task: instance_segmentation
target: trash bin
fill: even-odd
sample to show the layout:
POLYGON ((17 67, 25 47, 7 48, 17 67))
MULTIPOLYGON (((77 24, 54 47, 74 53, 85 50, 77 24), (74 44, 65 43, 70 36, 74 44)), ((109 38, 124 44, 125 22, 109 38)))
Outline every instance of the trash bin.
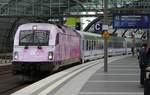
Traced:
POLYGON ((145 70, 145 75, 144 88, 144 95, 150 95, 150 67, 147 67, 145 70))

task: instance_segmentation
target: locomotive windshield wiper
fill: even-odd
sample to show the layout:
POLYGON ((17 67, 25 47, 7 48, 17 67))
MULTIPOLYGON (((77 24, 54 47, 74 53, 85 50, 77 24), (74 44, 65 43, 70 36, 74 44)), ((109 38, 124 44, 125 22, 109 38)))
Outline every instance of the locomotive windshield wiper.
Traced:
MULTIPOLYGON (((22 39, 19 40, 22 40, 32 35, 33 33, 32 34, 28 34, 20 38, 22 39)), ((30 38, 32 38, 31 36, 30 38)))
POLYGON ((29 33, 31 34, 28 34, 24 35, 26 34, 21 34, 20 43, 20 44, 28 46, 26 45, 28 45, 32 43, 33 41, 32 37, 33 33, 29 33))
MULTIPOLYGON (((19 40, 22 40, 32 35, 30 34, 28 34, 26 35, 19 40)), ((24 43, 25 45, 24 49, 28 49, 28 46, 29 42, 27 43, 28 42, 24 43)), ((30 41, 31 39, 33 37, 30 37, 30 41)))

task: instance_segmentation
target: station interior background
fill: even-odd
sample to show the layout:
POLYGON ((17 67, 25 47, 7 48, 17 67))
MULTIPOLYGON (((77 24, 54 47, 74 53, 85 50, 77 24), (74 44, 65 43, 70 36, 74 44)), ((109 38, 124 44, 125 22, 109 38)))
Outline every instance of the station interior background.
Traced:
MULTIPOLYGON (((88 24, 89 24, 95 19, 97 19, 103 21, 103 9, 104 5, 103 0, 0 0, 0 53, 8 53, 12 52, 13 46, 13 38, 15 33, 18 26, 19 25, 24 23, 40 21, 41 22, 48 22, 56 24, 67 24, 73 27, 73 23, 78 22, 80 22, 81 26, 81 30, 84 30, 88 24), (70 23, 69 19, 74 22, 70 23)), ((150 10, 150 1, 148 0, 108 0, 108 8, 109 28, 109 33, 112 35, 126 37, 131 37, 133 33, 137 38, 146 39, 147 31, 150 31, 147 29, 113 29, 112 26, 112 14, 115 13, 148 13, 150 10)))

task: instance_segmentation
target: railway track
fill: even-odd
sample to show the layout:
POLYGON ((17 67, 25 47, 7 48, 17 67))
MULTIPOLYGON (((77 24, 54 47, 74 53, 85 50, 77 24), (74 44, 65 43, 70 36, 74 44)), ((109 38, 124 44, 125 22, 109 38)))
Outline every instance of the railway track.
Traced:
POLYGON ((14 84, 10 86, 6 86, 1 90, 0 91, 0 95, 9 95, 14 92, 25 87, 29 85, 28 83, 22 83, 18 84, 14 84), (6 89, 6 87, 7 87, 7 88, 6 89))
POLYGON ((22 88, 27 86, 33 82, 26 82, 22 81, 20 77, 18 76, 16 76, 12 75, 11 66, 12 65, 7 65, 5 66, 0 66, 0 95, 9 95, 14 92, 22 88))
POLYGON ((3 79, 1 78, 5 77, 8 78, 5 76, 10 76, 12 74, 11 65, 6 65, 8 66, 0 66, 0 79, 3 79))
MULTIPOLYGON (((20 76, 16 76, 12 75, 11 69, 11 65, 9 66, 0 66, 0 95, 9 95, 14 92, 23 88, 33 83, 34 82, 36 81, 25 81, 24 82, 24 78, 20 76)), ((51 74, 53 74, 66 69, 72 67, 71 65, 67 66, 64 68, 62 68, 58 71, 51 74)), ((39 80, 35 80, 37 81, 39 80)))
POLYGON ((4 73, 4 74, 10 72, 11 72, 12 65, 11 67, 11 65, 8 65, 4 66, 0 66, 0 75, 4 73))
POLYGON ((22 80, 24 79, 19 76, 15 76, 11 74, 4 74, 6 75, 1 76, 3 75, 0 75, 0 95, 9 95, 14 92, 27 86, 31 84, 32 83, 34 82, 24 81, 22 80))

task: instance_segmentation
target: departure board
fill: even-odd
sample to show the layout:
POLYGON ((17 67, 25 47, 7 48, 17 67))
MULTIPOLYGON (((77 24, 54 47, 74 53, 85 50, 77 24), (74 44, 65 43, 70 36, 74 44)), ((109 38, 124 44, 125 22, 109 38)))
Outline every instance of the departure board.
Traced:
POLYGON ((113 28, 126 28, 131 29, 129 28, 138 29, 149 28, 149 26, 150 22, 149 24, 150 19, 149 14, 113 14, 113 28))

